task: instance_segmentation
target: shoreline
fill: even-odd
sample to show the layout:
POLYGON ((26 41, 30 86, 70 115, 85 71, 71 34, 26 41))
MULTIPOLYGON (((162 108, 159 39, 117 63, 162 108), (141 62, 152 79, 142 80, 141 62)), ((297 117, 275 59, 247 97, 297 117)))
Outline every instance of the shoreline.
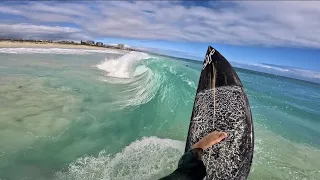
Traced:
POLYGON ((121 50, 116 48, 111 48, 94 46, 78 44, 65 44, 50 42, 21 42, 13 41, 15 42, 9 41, 0 41, 0 48, 54 48, 73 49, 95 49, 104 50, 108 49, 121 50))

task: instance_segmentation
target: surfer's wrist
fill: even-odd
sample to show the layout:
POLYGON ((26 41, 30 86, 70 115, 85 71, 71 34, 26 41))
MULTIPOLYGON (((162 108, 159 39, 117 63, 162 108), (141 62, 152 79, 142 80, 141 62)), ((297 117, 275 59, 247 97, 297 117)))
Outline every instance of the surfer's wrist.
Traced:
POLYGON ((192 149, 196 149, 194 150, 199 149, 204 150, 203 145, 202 147, 201 143, 197 142, 199 143, 194 144, 192 147, 192 149))
POLYGON ((201 154, 203 150, 202 148, 194 148, 192 149, 196 155, 197 159, 200 160, 201 160, 201 154))

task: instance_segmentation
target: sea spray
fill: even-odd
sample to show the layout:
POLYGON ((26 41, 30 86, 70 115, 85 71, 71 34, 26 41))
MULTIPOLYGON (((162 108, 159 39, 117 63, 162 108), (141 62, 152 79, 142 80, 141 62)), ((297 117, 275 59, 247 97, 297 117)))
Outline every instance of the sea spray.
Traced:
POLYGON ((162 139, 155 137, 144 137, 140 140, 134 141, 120 152, 115 154, 109 154, 105 151, 101 151, 97 157, 91 156, 85 156, 78 159, 69 165, 66 172, 56 172, 56 179, 61 180, 95 180, 99 179, 108 180, 115 180, 120 179, 124 180, 139 179, 143 180, 156 179, 171 173, 171 170, 177 167, 177 163, 180 157, 183 153, 185 143, 184 142, 168 139, 162 139))

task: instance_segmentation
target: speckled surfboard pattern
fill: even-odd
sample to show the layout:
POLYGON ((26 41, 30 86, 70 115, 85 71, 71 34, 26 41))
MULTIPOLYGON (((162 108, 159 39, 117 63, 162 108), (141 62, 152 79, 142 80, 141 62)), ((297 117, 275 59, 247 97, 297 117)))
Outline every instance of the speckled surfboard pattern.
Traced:
POLYGON ((206 167, 207 175, 205 179, 209 180, 214 179, 233 180, 246 179, 250 171, 252 161, 254 144, 253 137, 253 123, 249 104, 241 82, 235 71, 227 60, 216 50, 209 46, 207 52, 204 62, 195 99, 187 140, 185 152, 189 150, 191 146, 203 137, 213 131, 223 131, 228 133, 228 138, 206 150, 202 152, 202 159, 206 167))

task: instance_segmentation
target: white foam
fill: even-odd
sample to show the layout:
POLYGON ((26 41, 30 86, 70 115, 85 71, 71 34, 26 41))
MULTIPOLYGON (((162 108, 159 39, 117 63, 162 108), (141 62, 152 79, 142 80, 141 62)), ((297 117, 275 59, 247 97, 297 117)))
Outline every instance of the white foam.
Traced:
POLYGON ((186 78, 181 79, 185 82, 191 87, 195 89, 196 88, 195 83, 187 78, 186 78))
POLYGON ((119 54, 123 53, 122 51, 109 49, 104 49, 106 50, 100 49, 102 50, 94 49, 74 49, 56 48, 0 48, 0 53, 17 54, 79 54, 79 55, 83 54, 102 53, 108 53, 119 54))
POLYGON ((169 66, 169 72, 175 75, 177 75, 177 71, 176 70, 173 66, 169 66))
POLYGON ((69 165, 66 172, 56 172, 56 179, 71 180, 89 180, 93 179, 106 180, 114 180, 119 179, 123 180, 132 179, 141 179, 139 180, 156 179, 162 177, 172 172, 177 167, 178 161, 183 152, 185 143, 180 141, 168 139, 162 139, 155 137, 145 137, 141 140, 137 140, 126 147, 120 152, 115 154, 109 154, 102 150, 97 157, 89 156, 81 157, 69 165))
POLYGON ((107 59, 103 62, 102 63, 97 65, 97 69, 98 68, 107 72, 109 77, 124 78, 130 78, 134 73, 135 67, 134 67, 137 62, 143 59, 145 59, 149 57, 148 54, 144 53, 136 52, 131 52, 127 54, 126 54, 121 57, 117 59, 107 59))

